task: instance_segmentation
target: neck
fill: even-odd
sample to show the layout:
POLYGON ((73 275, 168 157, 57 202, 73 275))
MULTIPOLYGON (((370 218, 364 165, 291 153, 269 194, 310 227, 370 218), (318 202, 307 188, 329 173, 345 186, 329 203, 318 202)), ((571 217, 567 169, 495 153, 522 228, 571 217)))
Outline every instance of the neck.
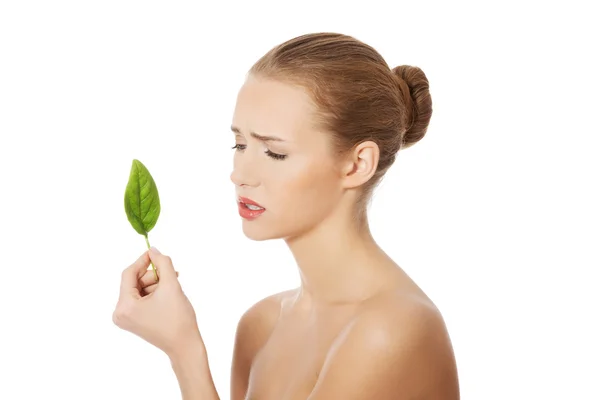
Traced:
POLYGON ((371 234, 366 217, 360 222, 351 217, 351 213, 339 210, 310 231, 298 237, 290 238, 286 241, 298 265, 301 281, 300 297, 310 302, 333 304, 355 303, 369 298, 384 288, 396 266, 376 243, 371 234))

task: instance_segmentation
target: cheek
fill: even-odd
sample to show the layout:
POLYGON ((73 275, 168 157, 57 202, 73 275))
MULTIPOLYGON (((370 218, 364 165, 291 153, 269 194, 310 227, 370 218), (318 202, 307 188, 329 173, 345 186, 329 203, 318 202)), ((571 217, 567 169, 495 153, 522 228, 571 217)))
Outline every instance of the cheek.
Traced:
POLYGON ((300 166, 284 173, 283 168, 276 185, 277 187, 277 193, 273 193, 277 199, 277 208, 292 219, 305 218, 309 215, 321 216, 329 211, 334 204, 338 201, 338 187, 336 177, 331 168, 321 163, 313 163, 300 166))

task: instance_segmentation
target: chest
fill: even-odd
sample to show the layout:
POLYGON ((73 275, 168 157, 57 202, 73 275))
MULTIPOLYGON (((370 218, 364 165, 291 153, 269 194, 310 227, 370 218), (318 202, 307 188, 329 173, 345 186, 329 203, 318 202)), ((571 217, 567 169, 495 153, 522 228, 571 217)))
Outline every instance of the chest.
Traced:
POLYGON ((342 315, 337 315, 330 318, 308 321, 291 318, 283 321, 276 326, 269 339, 253 360, 249 378, 248 399, 275 400, 305 400, 309 396, 318 380, 320 371, 333 344, 348 321, 348 316, 342 315))

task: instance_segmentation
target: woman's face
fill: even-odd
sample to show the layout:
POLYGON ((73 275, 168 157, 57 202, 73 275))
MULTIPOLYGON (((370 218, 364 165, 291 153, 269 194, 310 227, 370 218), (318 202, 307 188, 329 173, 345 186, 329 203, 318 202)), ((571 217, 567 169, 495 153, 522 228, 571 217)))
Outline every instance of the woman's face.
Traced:
POLYGON ((250 75, 239 92, 233 118, 232 127, 235 137, 234 169, 230 177, 235 186, 239 212, 243 222, 243 230, 246 236, 255 240, 296 237, 308 231, 327 218, 342 197, 341 176, 332 153, 328 134, 317 130, 314 123, 315 106, 307 93, 301 88, 277 81, 257 78, 250 75), (255 210, 247 209, 248 199, 260 205, 261 209, 255 210))

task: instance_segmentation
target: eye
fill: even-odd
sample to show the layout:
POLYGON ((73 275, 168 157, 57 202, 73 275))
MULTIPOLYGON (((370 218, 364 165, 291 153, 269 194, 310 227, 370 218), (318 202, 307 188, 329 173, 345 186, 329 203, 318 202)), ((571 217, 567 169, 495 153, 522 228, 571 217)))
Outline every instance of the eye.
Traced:
POLYGON ((283 160, 288 157, 287 156, 287 155, 278 154, 271 151, 267 149, 266 151, 265 149, 265 153, 270 157, 277 160, 283 160))
POLYGON ((246 145, 241 144, 237 144, 233 146, 232 149, 235 149, 237 151, 241 151, 245 149, 246 147, 246 145))

